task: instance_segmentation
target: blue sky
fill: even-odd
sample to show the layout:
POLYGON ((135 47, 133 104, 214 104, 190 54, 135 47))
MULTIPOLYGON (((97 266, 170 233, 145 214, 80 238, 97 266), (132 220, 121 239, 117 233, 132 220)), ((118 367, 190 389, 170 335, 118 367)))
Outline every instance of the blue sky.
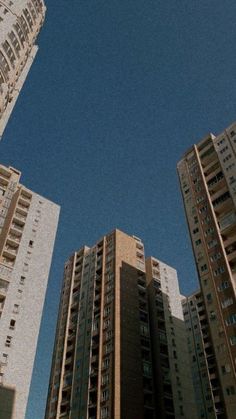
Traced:
POLYGON ((181 291, 188 294, 197 287, 196 275, 176 173, 176 165, 186 149, 210 132, 219 133, 236 119, 236 53, 236 28, 235 24, 236 4, 233 0, 181 0, 124 0, 98 1, 59 0, 47 3, 47 18, 39 39, 39 51, 13 113, 0 145, 1 163, 14 166, 22 171, 22 182, 28 187, 61 205, 61 214, 44 313, 30 397, 27 419, 43 419, 64 261, 73 252, 84 244, 91 245, 115 227, 143 238, 147 255, 153 255, 175 267, 179 274, 181 291))

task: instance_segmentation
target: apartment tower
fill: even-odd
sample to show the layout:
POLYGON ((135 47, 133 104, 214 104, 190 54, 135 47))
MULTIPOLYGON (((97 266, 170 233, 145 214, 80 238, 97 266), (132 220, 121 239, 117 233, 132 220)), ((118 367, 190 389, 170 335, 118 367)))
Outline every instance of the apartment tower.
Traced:
MULTIPOLYGON (((222 396, 222 400, 215 411, 216 416, 231 419, 235 418, 236 406, 236 383, 235 370, 236 348, 236 305, 235 301, 236 281, 236 124, 233 124, 222 133, 216 137, 210 134, 186 152, 182 160, 178 163, 178 170, 186 215, 199 277, 204 306, 208 323, 219 380, 218 388, 219 392, 214 398, 218 399, 220 392, 222 396)), ((210 381, 213 389, 215 388, 214 377, 210 381)))
POLYGON ((24 419, 30 384, 43 306, 59 214, 59 207, 53 203, 38 195, 19 183, 21 175, 19 171, 11 167, 7 168, 1 165, 0 170, 0 327, 1 331, 0 336, 0 419, 24 419))
MULTIPOLYGON (((165 331, 162 327, 163 351, 162 358, 164 379, 169 391, 170 404, 169 415, 164 410, 156 398, 153 349, 150 320, 152 313, 149 308, 148 282, 150 285, 152 298, 155 302, 154 290, 156 286, 152 276, 152 259, 148 263, 148 275, 145 264, 144 246, 140 239, 116 230, 100 239, 92 248, 84 247, 72 255, 65 265, 63 287, 62 291, 46 412, 46 418, 100 419, 153 419, 157 417, 164 418, 189 418, 188 414, 184 415, 183 398, 178 399, 178 407, 174 406, 177 396, 171 381, 176 373, 170 372, 173 366, 173 353, 166 350, 167 334, 172 332, 168 324, 165 331), (175 408, 178 414, 174 416, 175 408)), ((170 318, 171 303, 165 307, 170 318)), ((158 288, 162 287, 158 278, 158 288)), ((181 319, 183 324, 183 315, 179 312, 181 319)), ((156 319, 155 308, 152 312, 156 319)), ((161 316, 165 309, 163 304, 161 316)), ((179 379, 181 387, 181 372, 179 379)))
POLYGON ((162 262, 154 257, 146 258, 146 268, 147 288, 149 300, 149 309, 153 362, 153 373, 155 385, 155 396, 157 412, 157 418, 162 417, 166 419, 183 418, 188 418, 195 419, 197 416, 190 365, 185 327, 181 302, 182 298, 180 294, 177 273, 175 269, 162 262))
POLYGON ((225 417, 224 412, 224 406, 223 397, 220 384, 219 383, 219 376, 216 363, 213 344, 209 328, 209 324, 202 295, 200 291, 197 291, 188 297, 183 297, 182 303, 185 322, 192 375, 195 393, 196 405, 198 412, 198 418, 213 419, 225 417))
POLYGON ((44 20, 46 9, 43 0, 0 0, 0 138, 5 128, 19 94, 36 54, 38 48, 35 44, 36 39, 44 20))

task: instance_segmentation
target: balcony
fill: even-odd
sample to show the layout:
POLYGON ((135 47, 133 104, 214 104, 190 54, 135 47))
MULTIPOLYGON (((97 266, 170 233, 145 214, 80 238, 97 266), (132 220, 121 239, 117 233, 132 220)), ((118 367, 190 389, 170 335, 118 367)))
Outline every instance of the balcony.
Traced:
POLYGON ((13 234, 17 235, 17 233, 20 234, 18 233, 23 232, 23 226, 13 222, 10 228, 11 228, 11 229, 13 233, 13 234))
POLYGON ((233 252, 227 255, 227 258, 229 262, 231 262, 236 261, 236 250, 233 251, 233 252))
POLYGON ((221 195, 217 198, 211 201, 215 212, 218 217, 221 213, 222 214, 231 210, 233 206, 232 200, 228 191, 225 192, 225 193, 221 195))
MULTIPOLYGON (((98 355, 93 355, 95 356, 92 356, 91 360, 91 364, 98 363, 98 355)), ((94 369, 94 366, 93 367, 94 369)))
POLYGON ((98 386, 94 385, 89 387, 89 391, 90 393, 97 392, 97 387, 98 386))
POLYGON ((8 186, 8 182, 5 178, 0 175, 0 185, 5 186, 3 187, 7 187, 8 186))
POLYGON ((206 181, 207 183, 212 177, 216 176, 220 169, 220 166, 218 161, 216 160, 211 162, 208 166, 204 168, 204 173, 206 181))
POLYGON ((14 264, 14 259, 12 259, 7 256, 8 257, 2 257, 1 264, 11 268, 13 268, 14 264))
POLYGON ((13 246, 6 245, 4 249, 3 250, 3 256, 4 256, 12 260, 14 260, 16 256, 17 252, 17 248, 11 247, 13 246))
POLYGON ((21 209, 27 210, 29 208, 30 202, 21 195, 19 198, 17 205, 24 208, 21 209))
POLYGON ((21 209, 19 210, 23 212, 23 215, 27 216, 28 210, 28 204, 27 206, 20 201, 18 201, 17 204, 17 209, 21 209))
POLYGON ((66 365, 71 364, 73 361, 73 357, 71 356, 67 358, 66 357, 65 364, 66 365))
POLYGON ((23 188, 21 191, 20 198, 28 202, 30 202, 32 197, 32 196, 27 190, 23 190, 23 188))
POLYGON ((13 247, 17 249, 20 242, 20 238, 18 236, 11 234, 9 234, 7 238, 7 244, 8 244, 12 247, 13 247))
POLYGON ((2 279, 8 281, 11 279, 11 275, 12 269, 7 267, 0 263, 0 279, 1 277, 0 282, 1 280, 2 279))
POLYGON ((18 220, 20 220, 20 222, 25 222, 26 218, 26 215, 23 214, 18 211, 16 211, 14 215, 14 219, 15 218, 18 220))
POLYGON ((98 374, 98 368, 94 368, 94 367, 90 369, 90 376, 92 377, 96 377, 98 374))
POLYGON ((10 285, 5 281, 0 280, 0 298, 5 297, 8 289, 8 285, 10 285), (3 283, 4 281, 5 283, 5 284, 3 283))
MULTIPOLYGON (((215 194, 217 191, 222 190, 222 189, 225 185, 225 180, 223 174, 221 175, 223 176, 219 178, 219 175, 216 176, 217 180, 215 182, 208 185, 208 189, 210 194, 211 195, 215 194)), ((221 171, 220 173, 222 173, 221 171)))
POLYGON ((0 297, 0 314, 2 311, 4 306, 5 298, 4 297, 0 297))

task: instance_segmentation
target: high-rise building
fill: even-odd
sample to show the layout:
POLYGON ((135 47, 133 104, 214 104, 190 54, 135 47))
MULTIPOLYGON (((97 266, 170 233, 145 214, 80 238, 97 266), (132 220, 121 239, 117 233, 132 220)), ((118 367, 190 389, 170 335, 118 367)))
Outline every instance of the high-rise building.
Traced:
POLYGON ((175 269, 160 261, 155 258, 151 257, 146 260, 146 267, 147 287, 149 299, 149 307, 153 361, 155 388, 155 398, 157 402, 158 412, 163 411, 163 418, 197 418, 196 408, 188 352, 186 333, 181 302, 182 298, 180 294, 177 273, 175 269))
POLYGON ((19 171, 11 167, 7 168, 1 165, 0 170, 0 332, 0 418, 9 419, 24 419, 30 384, 44 300, 58 220, 59 212, 59 207, 55 204, 38 195, 19 183, 21 175, 19 171))
POLYGON ((0 137, 1 137, 19 94, 36 54, 38 48, 35 44, 36 39, 44 20, 46 9, 43 0, 0 0, 0 137))
POLYGON ((46 412, 46 419, 67 417, 79 419, 85 418, 92 419, 125 419, 184 418, 194 417, 194 405, 190 411, 187 407, 192 400, 191 385, 188 380, 190 373, 187 360, 183 370, 181 357, 183 353, 187 355, 187 343, 183 334, 183 314, 181 308, 181 297, 178 290, 176 272, 166 265, 153 258, 147 261, 147 271, 145 265, 144 246, 139 238, 129 236, 118 229, 100 239, 92 248, 84 247, 74 254, 65 264, 64 279, 59 312, 46 412), (161 365, 155 366, 157 359, 155 348, 161 351, 159 358, 161 365), (175 321, 182 323, 181 327, 175 327, 175 321), (156 388, 159 382, 163 383, 161 390, 156 388), (158 277, 156 265, 160 266, 158 277), (177 335, 181 328, 181 336, 177 335))
MULTIPOLYGON (((231 419, 235 418, 236 406, 236 380, 235 371, 236 349, 236 304, 235 300, 236 284, 236 123, 217 136, 210 134, 186 152, 183 158, 178 164, 178 170, 186 214, 191 240, 199 277, 202 295, 207 317, 219 379, 219 386, 223 398, 224 412, 221 417, 231 419)), ((214 387, 214 380, 211 385, 214 387)))
POLYGON ((196 405, 198 412, 198 418, 213 419, 225 417, 225 410, 222 392, 219 382, 219 376, 216 364, 212 339, 210 332, 208 319, 206 313, 205 305, 200 291, 197 291, 188 297, 183 297, 182 303, 187 335, 188 345, 191 367, 193 384, 194 385, 196 405))

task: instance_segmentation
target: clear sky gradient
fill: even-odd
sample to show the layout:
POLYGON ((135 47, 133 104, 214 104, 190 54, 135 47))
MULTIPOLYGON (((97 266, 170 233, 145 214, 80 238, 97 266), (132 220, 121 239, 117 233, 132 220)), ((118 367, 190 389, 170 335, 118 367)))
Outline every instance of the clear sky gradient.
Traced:
POLYGON ((39 342, 28 411, 27 419, 43 419, 47 392, 58 305, 64 262, 71 253, 85 244, 92 245, 102 236, 116 227, 140 237, 144 241, 147 255, 153 255, 178 269, 182 293, 190 293, 198 286, 176 172, 176 164, 186 150, 209 132, 219 133, 236 119, 236 24, 236 2, 232 0, 109 0, 52 0, 47 2, 48 11, 44 27, 39 38, 39 51, 13 113, 0 145, 1 163, 14 166, 22 171, 22 181, 26 186, 61 205, 61 214, 39 342))

